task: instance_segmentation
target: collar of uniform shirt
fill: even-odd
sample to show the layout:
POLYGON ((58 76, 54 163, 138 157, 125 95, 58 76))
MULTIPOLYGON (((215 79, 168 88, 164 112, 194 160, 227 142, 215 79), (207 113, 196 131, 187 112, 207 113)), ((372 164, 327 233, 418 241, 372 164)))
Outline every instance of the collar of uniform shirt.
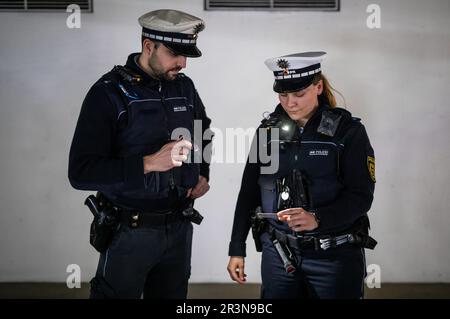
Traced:
POLYGON ((138 59, 140 55, 140 53, 132 53, 128 58, 125 66, 131 69, 139 75, 142 76, 145 82, 150 82, 151 85, 159 85, 160 81, 156 79, 153 78, 142 69, 138 62, 138 59))

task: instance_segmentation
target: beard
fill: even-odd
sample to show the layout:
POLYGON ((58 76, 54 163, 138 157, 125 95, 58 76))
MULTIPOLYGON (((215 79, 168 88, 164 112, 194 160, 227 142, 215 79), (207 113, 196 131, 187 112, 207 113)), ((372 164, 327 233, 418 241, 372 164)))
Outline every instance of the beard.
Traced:
POLYGON ((175 80, 178 74, 182 69, 183 68, 178 66, 165 71, 158 61, 156 57, 156 55, 152 55, 149 60, 148 63, 149 68, 153 71, 154 75, 157 79, 165 81, 170 81, 175 80))

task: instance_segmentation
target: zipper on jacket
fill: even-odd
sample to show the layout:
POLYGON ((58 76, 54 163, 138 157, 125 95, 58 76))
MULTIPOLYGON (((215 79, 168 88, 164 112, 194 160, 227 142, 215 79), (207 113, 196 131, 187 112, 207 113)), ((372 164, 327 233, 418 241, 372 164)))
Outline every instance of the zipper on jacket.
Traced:
MULTIPOLYGON (((167 130, 167 140, 170 141, 169 123, 168 120, 168 112, 166 104, 165 105, 164 95, 162 91, 162 84, 160 80, 159 83, 159 87, 158 89, 162 106, 164 110, 165 118, 165 122, 167 130)), ((173 191, 175 188, 175 183, 174 178, 173 167, 169 172, 169 183, 170 191, 173 191)))

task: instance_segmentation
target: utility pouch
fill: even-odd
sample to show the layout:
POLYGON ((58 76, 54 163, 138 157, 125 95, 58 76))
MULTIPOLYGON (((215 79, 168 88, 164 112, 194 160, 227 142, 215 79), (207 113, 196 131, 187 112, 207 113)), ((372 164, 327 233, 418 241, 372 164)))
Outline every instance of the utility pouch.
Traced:
POLYGON ((362 248, 365 248, 373 250, 377 244, 377 241, 369 235, 370 223, 367 215, 364 215, 357 220, 352 227, 350 231, 352 235, 352 239, 350 242, 362 248))

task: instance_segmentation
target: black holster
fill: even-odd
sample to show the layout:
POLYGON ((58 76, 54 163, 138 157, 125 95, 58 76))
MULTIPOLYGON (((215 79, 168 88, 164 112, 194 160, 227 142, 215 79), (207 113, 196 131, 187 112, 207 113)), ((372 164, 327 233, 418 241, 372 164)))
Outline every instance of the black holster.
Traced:
POLYGON ((260 237, 261 235, 264 231, 266 221, 257 217, 257 213, 263 212, 262 211, 261 207, 257 207, 255 211, 253 211, 250 217, 251 224, 252 234, 255 244, 256 249, 257 253, 262 251, 262 245, 260 237))
MULTIPOLYGON (((177 212, 181 213, 186 219, 195 224, 200 225, 204 217, 193 207, 194 205, 194 199, 190 198, 185 198, 174 210, 177 212)), ((174 202, 176 201, 175 199, 174 202)))
POLYGON ((110 204, 104 196, 104 195, 99 192, 96 196, 92 195, 87 197, 84 204, 88 206, 94 217, 90 227, 90 244, 100 253, 106 251, 110 244, 118 225, 118 210, 110 204))
POLYGON ((369 235, 370 224, 368 216, 364 215, 357 220, 353 225, 350 231, 353 235, 354 239, 353 245, 354 244, 362 248, 372 249, 373 250, 377 244, 377 241, 369 235))

